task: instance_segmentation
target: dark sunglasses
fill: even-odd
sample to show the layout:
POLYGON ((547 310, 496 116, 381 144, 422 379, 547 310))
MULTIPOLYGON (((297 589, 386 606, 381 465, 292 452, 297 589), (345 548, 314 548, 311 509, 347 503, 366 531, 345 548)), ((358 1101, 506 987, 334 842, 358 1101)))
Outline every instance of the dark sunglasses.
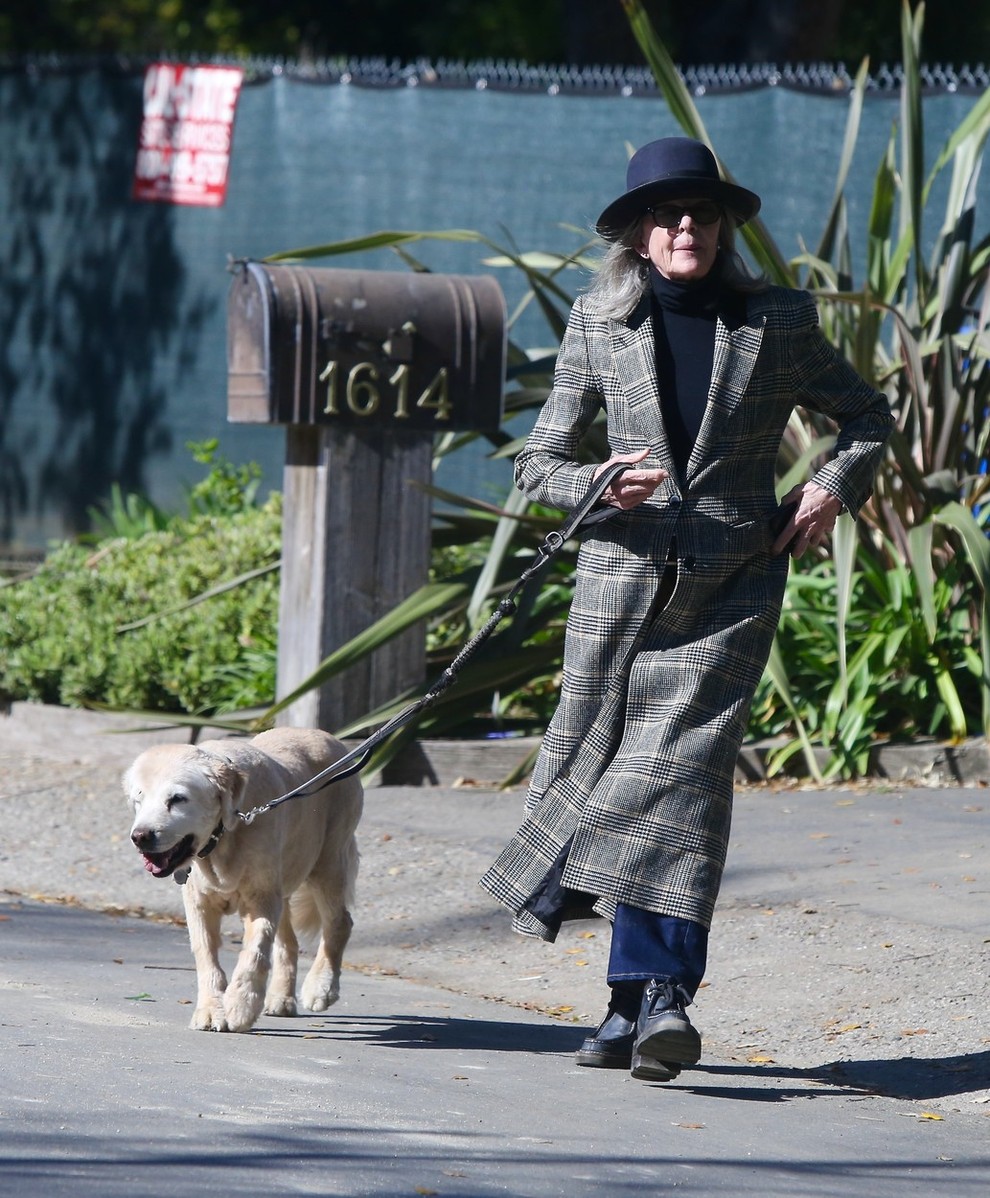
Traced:
POLYGON ((686 212, 696 224, 703 225, 710 225, 715 223, 721 218, 722 212, 718 204, 708 200, 702 200, 690 203, 670 203, 658 204, 648 210, 654 221, 661 228, 673 228, 679 225, 683 216, 686 212))

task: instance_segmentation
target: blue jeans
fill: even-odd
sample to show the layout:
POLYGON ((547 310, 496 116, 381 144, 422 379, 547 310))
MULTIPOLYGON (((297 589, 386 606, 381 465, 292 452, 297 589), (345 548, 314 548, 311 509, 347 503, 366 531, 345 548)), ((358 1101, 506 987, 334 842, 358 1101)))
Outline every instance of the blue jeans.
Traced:
POLYGON ((642 991, 642 982, 655 978, 675 978, 693 997, 701 982, 706 968, 708 940, 708 929, 696 922, 677 917, 661 915, 619 903, 612 928, 611 945, 607 979, 612 988, 630 994, 635 990, 642 991), (632 987, 626 983, 640 983, 632 987))

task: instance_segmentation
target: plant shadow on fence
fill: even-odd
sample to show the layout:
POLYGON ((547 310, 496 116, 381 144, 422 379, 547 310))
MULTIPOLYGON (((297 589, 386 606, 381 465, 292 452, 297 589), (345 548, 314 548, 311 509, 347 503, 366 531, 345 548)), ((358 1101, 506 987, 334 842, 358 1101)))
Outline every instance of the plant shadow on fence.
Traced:
POLYGON ((185 370, 208 307, 206 297, 186 296, 187 271, 174 241, 173 212, 167 205, 136 203, 129 197, 141 106, 140 87, 132 80, 99 74, 48 81, 42 93, 28 74, 11 73, 0 79, 4 107, 24 113, 18 137, 5 147, 12 200, 8 213, 11 249, 0 294, 0 539, 9 539, 18 514, 49 513, 51 526, 79 529, 88 509, 105 498, 114 482, 126 491, 146 491, 148 460, 172 447, 166 416, 171 380, 154 367, 166 347, 172 347, 176 374, 185 370), (48 397, 52 415, 39 426, 37 409, 41 397, 48 397))

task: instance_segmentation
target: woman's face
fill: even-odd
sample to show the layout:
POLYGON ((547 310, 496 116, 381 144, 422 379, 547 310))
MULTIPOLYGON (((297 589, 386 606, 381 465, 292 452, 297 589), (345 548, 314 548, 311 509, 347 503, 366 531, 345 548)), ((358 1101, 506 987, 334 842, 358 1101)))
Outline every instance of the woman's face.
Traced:
POLYGON ((641 227, 641 242, 635 248, 644 258, 648 258, 660 273, 671 280, 686 282, 703 278, 712 268, 717 253, 721 218, 720 210, 712 201, 687 198, 659 204, 645 214, 641 227))

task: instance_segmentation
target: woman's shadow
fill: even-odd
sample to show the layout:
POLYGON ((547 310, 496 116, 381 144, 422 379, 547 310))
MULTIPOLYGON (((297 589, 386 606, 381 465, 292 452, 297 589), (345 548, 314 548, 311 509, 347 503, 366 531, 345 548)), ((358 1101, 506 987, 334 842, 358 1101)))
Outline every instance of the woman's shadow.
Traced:
POLYGON ((775 1101, 797 1096, 810 1097, 838 1092, 887 1097, 910 1101, 926 1101, 990 1089, 990 1050, 975 1053, 933 1058, 909 1057, 833 1061, 806 1068, 783 1067, 774 1063, 729 1065, 703 1064, 681 1073, 679 1082, 698 1092, 775 1101), (735 1083, 745 1078, 760 1079, 763 1084, 743 1094, 735 1084, 718 1087, 698 1083, 699 1074, 713 1080, 719 1077, 735 1083))

